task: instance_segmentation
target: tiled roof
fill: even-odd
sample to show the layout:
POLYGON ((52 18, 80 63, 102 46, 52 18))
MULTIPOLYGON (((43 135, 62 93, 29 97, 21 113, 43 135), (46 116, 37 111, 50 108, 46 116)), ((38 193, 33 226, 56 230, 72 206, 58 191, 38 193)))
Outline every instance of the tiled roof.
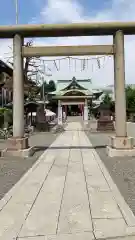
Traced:
POLYGON ((10 76, 14 75, 13 74, 13 70, 12 67, 11 67, 6 63, 1 60, 0 61, 0 73, 4 72, 8 74, 10 76))
MULTIPOLYGON (((79 85, 85 89, 87 90, 84 90, 86 94, 91 95, 96 92, 92 90, 92 88, 91 79, 80 79, 78 80, 78 79, 76 80, 79 85)), ((66 88, 71 84, 72 80, 72 79, 70 80, 58 80, 56 84, 56 91, 52 94, 60 94, 61 91, 66 88)))

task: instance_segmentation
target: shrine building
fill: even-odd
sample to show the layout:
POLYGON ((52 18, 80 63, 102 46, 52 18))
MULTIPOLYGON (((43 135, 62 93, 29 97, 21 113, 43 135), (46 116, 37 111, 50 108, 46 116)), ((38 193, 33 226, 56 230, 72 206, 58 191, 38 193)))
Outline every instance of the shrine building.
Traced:
POLYGON ((58 101, 58 118, 60 117, 61 119, 62 115, 62 112, 65 111, 66 115, 69 116, 79 115, 83 116, 86 121, 88 120, 88 105, 91 106, 92 101, 94 101, 98 99, 102 94, 103 93, 102 91, 92 90, 92 86, 91 81, 90 79, 86 79, 78 80, 74 77, 73 76, 72 80, 58 80, 56 84, 56 90, 57 91, 53 92, 53 99, 54 99, 58 101))

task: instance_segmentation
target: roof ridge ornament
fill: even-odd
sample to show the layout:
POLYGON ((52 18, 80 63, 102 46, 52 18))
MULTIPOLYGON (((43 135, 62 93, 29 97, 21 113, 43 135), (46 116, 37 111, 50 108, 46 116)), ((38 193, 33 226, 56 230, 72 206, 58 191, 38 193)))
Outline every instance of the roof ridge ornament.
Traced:
POLYGON ((72 81, 76 81, 76 78, 74 77, 73 76, 72 81))

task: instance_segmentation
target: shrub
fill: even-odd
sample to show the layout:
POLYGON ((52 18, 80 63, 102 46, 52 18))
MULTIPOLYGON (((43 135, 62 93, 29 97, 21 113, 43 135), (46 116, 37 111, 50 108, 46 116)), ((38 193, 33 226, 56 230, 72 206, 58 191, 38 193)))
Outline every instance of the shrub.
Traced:
POLYGON ((0 108, 0 128, 5 127, 3 126, 9 127, 7 126, 12 125, 13 122, 12 111, 11 109, 4 108, 0 108))

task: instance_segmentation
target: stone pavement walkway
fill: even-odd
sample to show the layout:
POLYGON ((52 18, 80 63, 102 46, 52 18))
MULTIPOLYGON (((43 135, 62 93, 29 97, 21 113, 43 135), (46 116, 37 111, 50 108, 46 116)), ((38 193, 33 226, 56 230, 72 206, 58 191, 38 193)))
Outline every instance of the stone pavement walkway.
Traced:
POLYGON ((24 176, 5 196, 0 202, 0 239, 5 240, 66 240, 118 239, 122 240, 135 239, 135 218, 131 211, 120 194, 99 157, 93 148, 85 133, 82 129, 81 124, 77 122, 70 123, 66 126, 66 131, 62 133, 50 147, 39 159, 36 163, 24 176))

